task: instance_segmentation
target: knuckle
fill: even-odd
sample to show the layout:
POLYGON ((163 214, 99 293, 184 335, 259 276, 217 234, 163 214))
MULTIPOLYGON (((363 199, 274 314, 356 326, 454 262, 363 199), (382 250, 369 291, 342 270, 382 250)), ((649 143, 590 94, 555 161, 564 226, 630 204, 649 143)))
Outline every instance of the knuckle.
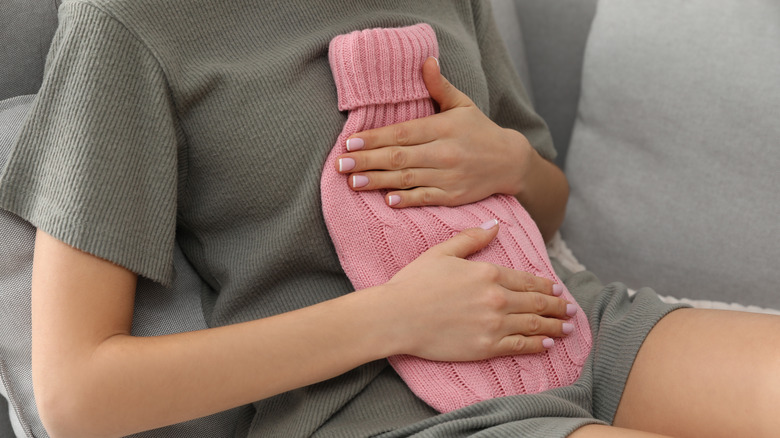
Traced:
POLYGON ((547 301, 543 295, 538 294, 533 296, 532 303, 532 307, 534 314, 542 314, 547 308, 547 301))
POLYGON ((558 315, 562 317, 567 317, 567 308, 568 302, 562 299, 558 299, 558 315))
POLYGON ((486 357, 492 352, 493 348, 493 342, 491 338, 487 336, 481 336, 476 339, 475 345, 475 349, 478 355, 486 357))
POLYGON ((396 144, 400 145, 405 146, 409 144, 409 131, 406 126, 402 124, 394 125, 393 133, 394 139, 396 144))
POLYGON ((526 321, 528 334, 532 334, 534 335, 540 333, 542 329, 542 322, 541 317, 534 315, 529 315, 527 323, 526 321))
POLYGON ((497 289, 492 289, 486 293, 486 301, 489 308, 493 310, 503 310, 508 306, 509 302, 508 298, 505 293, 497 289))
POLYGON ((390 164, 393 169, 400 169, 405 167, 406 159, 406 152, 402 149, 396 149, 391 151, 390 158, 390 164))
POLYGON ((421 205, 432 205, 434 202, 434 198, 433 194, 429 191, 428 190, 424 190, 420 199, 421 203, 421 205))
MULTIPOLYGON (((467 237, 471 240, 474 241, 478 241, 479 239, 479 231, 476 229, 470 228, 468 228, 464 230, 459 233, 467 237)), ((474 266, 478 268, 481 264, 482 263, 473 263, 474 266)), ((477 271, 478 274, 481 271, 477 271)))
POLYGON ((536 283, 534 277, 531 275, 526 273, 523 279, 523 283, 524 291, 529 292, 535 291, 536 287, 536 283))
POLYGON ((523 352, 527 350, 528 346, 528 339, 524 337, 520 336, 519 336, 514 339, 513 346, 513 350, 516 352, 523 352))
POLYGON ((455 206, 462 205, 466 203, 465 200, 467 199, 467 195, 468 193, 464 190, 456 190, 451 193, 451 200, 450 205, 455 206))
POLYGON ((452 92, 454 87, 453 86, 449 81, 449 80, 444 79, 441 83, 442 88, 445 93, 450 93, 452 92))
POLYGON ((498 315, 493 315, 484 319, 482 324, 483 328, 487 334, 494 334, 500 331, 503 325, 502 320, 498 315))
POLYGON ((401 171, 400 180, 401 188, 408 188, 415 187, 415 175, 413 171, 409 169, 405 169, 401 171))
POLYGON ((481 262, 479 266, 480 271, 479 272, 482 278, 492 283, 496 282, 498 280, 500 272, 499 268, 493 264, 481 262))

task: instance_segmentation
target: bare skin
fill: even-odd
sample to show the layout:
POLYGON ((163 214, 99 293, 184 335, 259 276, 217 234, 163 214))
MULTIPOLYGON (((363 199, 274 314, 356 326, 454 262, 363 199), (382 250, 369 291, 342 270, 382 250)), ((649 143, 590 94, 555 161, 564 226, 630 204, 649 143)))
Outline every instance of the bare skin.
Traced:
POLYGON ((695 309, 683 309, 674 312, 661 320, 651 332, 641 348, 631 372, 613 423, 615 428, 600 426, 585 426, 570 436, 578 438, 618 436, 724 437, 776 437, 780 428, 780 418, 777 414, 780 397, 780 318, 771 315, 695 309), (654 435, 633 434, 626 429, 658 434, 654 435))
POLYGON ((662 320, 650 334, 642 347, 629 377, 626 389, 614 421, 615 425, 683 437, 705 436, 710 437, 732 437, 739 436, 762 437, 777 436, 780 426, 777 408, 780 403, 780 318, 770 315, 722 311, 686 309, 674 312, 662 320))
POLYGON ((665 435, 660 435, 648 432, 609 426, 599 425, 587 425, 577 430, 573 433, 569 435, 569 438, 657 438, 668 437, 665 435))

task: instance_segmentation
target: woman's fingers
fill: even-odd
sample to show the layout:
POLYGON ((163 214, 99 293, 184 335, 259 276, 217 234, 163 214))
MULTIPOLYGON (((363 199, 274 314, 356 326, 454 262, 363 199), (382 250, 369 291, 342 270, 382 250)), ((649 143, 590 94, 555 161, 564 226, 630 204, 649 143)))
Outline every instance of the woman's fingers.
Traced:
POLYGON ((349 152, 373 150, 383 148, 390 146, 411 146, 423 144, 430 142, 441 136, 443 134, 436 123, 437 115, 430 116, 363 131, 351 137, 347 141, 347 149, 349 152))
POLYGON ((496 356, 508 355, 531 354, 543 352, 553 347, 555 342, 552 338, 545 336, 533 336, 513 335, 502 338, 497 344, 495 348, 496 352, 496 356))
POLYGON ((431 147, 431 143, 424 143, 415 147, 389 146, 378 149, 344 154, 337 161, 337 170, 341 173, 350 173, 372 171, 389 171, 407 169, 420 169, 445 167, 456 160, 447 157, 457 152, 453 148, 431 147))
POLYGON ((341 173, 350 173, 372 171, 387 171, 423 167, 420 159, 417 157, 419 148, 414 148, 394 147, 393 146, 361 153, 346 154, 340 157, 337 161, 337 170, 341 173))
POLYGON ((498 272, 498 282, 504 287, 510 290, 520 292, 538 292, 550 296, 555 295, 553 286, 554 282, 546 278, 536 276, 530 273, 516 270, 497 265, 493 265, 498 272))
POLYGON ((576 313, 576 306, 573 306, 565 300, 537 292, 523 292, 507 291, 507 313, 514 314, 530 314, 561 319, 568 319, 576 313))
POLYGON ((498 220, 492 219, 482 224, 477 227, 464 230, 449 239, 430 248, 425 254, 429 256, 435 256, 439 255, 452 256, 459 258, 465 258, 474 253, 484 248, 494 239, 498 232, 498 220))
POLYGON ((555 318, 550 318, 531 313, 525 313, 523 314, 513 314, 507 315, 505 319, 504 336, 511 336, 515 335, 532 336, 562 337, 570 333, 565 324, 570 324, 555 318))
POLYGON ((506 320, 507 325, 506 329, 507 335, 501 337, 495 345, 496 355, 515 354, 528 354, 542 352, 551 348, 555 342, 553 338, 561 338, 573 333, 575 328, 573 324, 553 318, 548 318, 532 314, 522 314, 518 315, 507 315, 506 320))
POLYGON ((423 80, 431 96, 438 104, 442 113, 454 108, 470 106, 474 105, 470 98, 464 93, 452 85, 440 72, 438 59, 430 58, 423 64, 423 80))

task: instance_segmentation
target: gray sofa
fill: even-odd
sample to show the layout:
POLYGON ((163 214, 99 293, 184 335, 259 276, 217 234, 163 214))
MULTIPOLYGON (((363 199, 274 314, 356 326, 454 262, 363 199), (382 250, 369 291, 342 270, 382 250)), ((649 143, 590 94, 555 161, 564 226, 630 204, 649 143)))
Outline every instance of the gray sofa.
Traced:
MULTIPOLYGON (((780 308, 780 244, 780 199, 777 194, 780 183, 780 80, 780 5, 774 0, 493 0, 495 16, 520 74, 528 87, 540 114, 548 121, 559 153, 558 162, 566 170, 572 189, 567 219, 550 252, 575 268, 585 265, 606 281, 622 281, 634 288, 649 286, 674 299, 691 298, 697 306, 718 303, 727 308, 780 308)), ((29 283, 34 229, 19 218, 0 209, 0 414, 0 436, 47 437, 37 417, 30 381, 29 283)), ((56 24, 57 0, 0 0, 0 163, 4 162, 21 120, 41 82, 44 58, 56 24)), ((142 336, 205 328, 197 294, 188 294, 200 281, 181 254, 176 255, 176 282, 170 291, 143 279, 139 285, 133 333, 142 336)), ((228 436, 236 413, 228 412, 140 435, 152 437, 228 436)))

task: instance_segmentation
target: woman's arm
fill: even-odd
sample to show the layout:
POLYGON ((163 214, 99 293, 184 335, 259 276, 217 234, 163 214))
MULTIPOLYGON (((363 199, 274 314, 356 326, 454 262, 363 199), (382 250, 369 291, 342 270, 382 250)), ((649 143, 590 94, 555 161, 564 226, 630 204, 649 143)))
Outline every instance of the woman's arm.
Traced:
MULTIPOLYGON (((367 177, 368 183, 354 190, 391 189, 387 196, 398 196, 401 201, 391 206, 398 208, 423 205, 439 205, 454 206, 475 202, 497 193, 515 195, 538 225, 546 241, 552 237, 562 222, 568 197, 568 183, 563 173, 556 165, 540 156, 522 134, 514 130, 501 128, 480 111, 468 97, 453 86, 441 75, 436 60, 430 57, 423 66, 423 79, 432 98, 439 104, 440 113, 432 116, 362 132, 354 135, 348 144, 351 151, 341 157, 354 159, 354 166, 341 166, 350 173, 367 177)), ((349 177, 350 185, 355 179, 349 177)))
MULTIPOLYGON (((535 221, 545 241, 549 242, 560 227, 564 219, 566 207, 569 195, 569 186, 566 176, 558 166, 544 158, 532 148, 528 158, 522 162, 527 163, 519 190, 514 194, 535 221)), ((516 142, 528 141, 517 131, 509 130, 509 135, 516 137, 516 142)))
POLYGON ((485 246, 496 236, 498 226, 488 229, 472 228, 429 250, 383 286, 362 290, 330 301, 277 316, 229 326, 158 337, 135 337, 130 335, 136 275, 126 269, 73 248, 39 230, 37 237, 32 282, 33 374, 35 393, 41 419, 52 437, 120 436, 203 416, 331 378, 367 362, 396 354, 411 354, 438 360, 473 360, 502 355, 541 352, 544 338, 563 336, 562 323, 566 318, 566 302, 554 296, 551 281, 492 265, 462 259, 485 246))
POLYGON ((43 422, 52 436, 120 436, 210 414, 334 376, 385 354, 388 344, 374 337, 382 332, 371 330, 371 309, 365 305, 361 312, 354 311, 354 297, 348 296, 341 300, 266 319, 225 327, 166 336, 143 338, 130 336, 136 275, 123 268, 75 249, 39 231, 36 243, 33 282, 33 375, 36 398, 43 422))

